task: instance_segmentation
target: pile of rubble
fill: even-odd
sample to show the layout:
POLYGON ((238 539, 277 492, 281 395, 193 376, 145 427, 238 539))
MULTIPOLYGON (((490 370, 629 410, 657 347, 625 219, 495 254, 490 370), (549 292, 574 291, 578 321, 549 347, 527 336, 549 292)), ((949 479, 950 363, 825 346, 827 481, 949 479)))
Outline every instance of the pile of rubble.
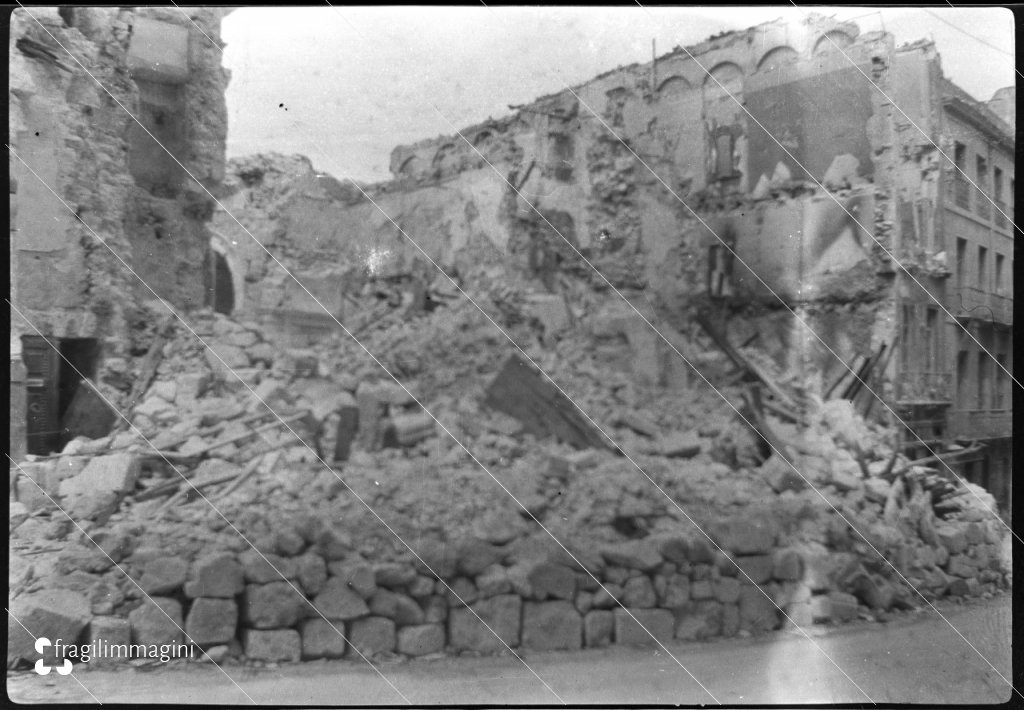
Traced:
MULTIPOLYGON (((928 598, 992 594, 1010 585, 1005 530, 985 508, 996 504, 981 488, 951 484, 921 462, 906 461, 844 401, 821 402, 786 387, 754 353, 695 335, 681 343, 698 363, 722 361, 715 348, 725 349, 737 372, 705 367, 742 417, 703 386, 658 370, 646 340, 622 323, 624 314, 593 301, 560 316, 551 299, 532 297, 512 301, 524 316, 506 321, 511 337, 557 384, 534 370, 472 304, 460 299, 414 318, 385 318, 363 327, 359 341, 404 383, 400 387, 353 341, 342 336, 305 349, 274 348, 256 328, 209 312, 195 320, 195 334, 172 322, 158 328, 126 425, 99 440, 74 439, 60 454, 20 463, 12 493, 12 612, 40 636, 154 644, 189 639, 211 657, 274 661, 397 653, 490 652, 510 647, 553 649, 678 638, 690 640, 774 630, 789 619, 799 625, 884 615, 919 603, 909 583, 928 598)), ((31 638, 10 625, 9 664, 35 659, 31 638)))

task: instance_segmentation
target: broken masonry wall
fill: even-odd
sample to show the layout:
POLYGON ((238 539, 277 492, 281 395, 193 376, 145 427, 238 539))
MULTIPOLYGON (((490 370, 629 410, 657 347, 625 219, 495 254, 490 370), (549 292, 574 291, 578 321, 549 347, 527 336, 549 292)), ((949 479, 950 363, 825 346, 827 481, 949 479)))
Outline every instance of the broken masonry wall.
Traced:
MULTIPOLYGON (((11 363, 22 361, 22 337, 43 335, 57 344, 67 339, 98 339, 96 379, 115 402, 131 388, 130 358, 146 353, 153 328, 152 316, 139 305, 153 296, 129 271, 129 266, 164 298, 181 308, 203 305, 203 264, 208 237, 202 225, 210 214, 205 197, 195 197, 196 189, 178 180, 175 200, 160 195, 157 167, 168 165, 154 160, 156 145, 136 125, 133 114, 158 133, 166 128, 178 142, 171 145, 194 175, 212 188, 219 182, 226 128, 223 92, 227 79, 216 47, 205 50, 191 36, 210 42, 185 17, 160 9, 77 8, 19 10, 12 14, 9 56, 10 184, 12 302, 32 325, 12 311, 11 363), (189 79, 174 74, 167 84, 167 69, 186 67, 189 79), (169 114, 179 125, 166 126, 169 114), (161 103, 174 100, 173 111, 161 103)), ((222 10, 194 10, 190 16, 211 37, 217 37, 222 10)), ((57 373, 52 373, 43 387, 57 386, 57 373)), ((68 368, 62 378, 77 376, 68 368)))

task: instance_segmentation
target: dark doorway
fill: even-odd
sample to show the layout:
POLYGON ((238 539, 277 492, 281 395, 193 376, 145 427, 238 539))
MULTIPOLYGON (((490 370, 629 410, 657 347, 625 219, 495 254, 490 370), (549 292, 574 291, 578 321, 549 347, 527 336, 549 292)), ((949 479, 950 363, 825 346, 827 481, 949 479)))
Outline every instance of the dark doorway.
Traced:
POLYGON ((26 413, 27 453, 44 455, 61 450, 66 443, 77 436, 96 438, 109 433, 115 414, 84 380, 95 380, 100 350, 98 341, 93 338, 44 338, 40 336, 23 336, 23 357, 26 370, 26 413))
POLYGON ((213 252, 215 261, 214 270, 213 306, 215 311, 229 316, 234 311, 234 293, 231 270, 224 256, 217 252, 213 252))

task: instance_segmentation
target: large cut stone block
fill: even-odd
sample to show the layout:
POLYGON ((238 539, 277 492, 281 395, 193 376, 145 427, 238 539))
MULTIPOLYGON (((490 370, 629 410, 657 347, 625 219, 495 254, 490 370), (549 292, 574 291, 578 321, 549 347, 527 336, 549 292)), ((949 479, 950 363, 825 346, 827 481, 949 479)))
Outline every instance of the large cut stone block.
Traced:
POLYGON ((302 652, 302 659, 335 658, 342 658, 346 649, 346 635, 344 622, 340 621, 329 622, 319 618, 305 620, 301 626, 302 652))
POLYGON ((449 616, 449 644, 458 649, 493 652, 504 650, 506 643, 510 648, 519 645, 522 602, 520 596, 511 594, 495 596, 475 603, 472 608, 480 618, 464 607, 451 609, 449 616))
POLYGON ((314 599, 314 607, 327 618, 344 620, 353 619, 369 614, 369 609, 363 598, 350 589, 345 581, 340 578, 334 577, 327 580, 322 591, 314 599))
POLYGON ((605 646, 611 644, 615 625, 614 613, 610 610, 592 610, 586 614, 583 620, 584 642, 587 647, 605 646))
POLYGON ((185 583, 188 571, 188 562, 176 557, 161 557, 145 562, 139 583, 143 591, 150 596, 159 596, 173 593, 179 590, 185 583))
POLYGON ((575 650, 582 647, 582 619, 572 603, 567 601, 554 601, 535 603, 529 602, 524 605, 522 633, 522 647, 541 650, 552 650, 556 649, 575 650))
POLYGON ((195 600, 190 608, 186 622, 185 630, 189 638, 196 644, 202 647, 227 643, 235 637, 238 617, 238 609, 235 601, 228 599, 201 598, 195 600))
POLYGON ((393 620, 377 616, 370 616, 349 623, 349 642, 348 657, 353 658, 358 658, 360 653, 367 659, 378 653, 391 651, 395 650, 397 642, 396 626, 393 620))
POLYGON ((133 643, 147 645, 179 644, 184 641, 182 611, 181 605, 176 599, 154 597, 145 599, 139 607, 130 612, 129 619, 131 623, 133 643))
POLYGON ((397 643, 397 650, 401 653, 412 656, 420 656, 443 651, 445 646, 445 634, 444 627, 439 624, 422 624, 402 628, 398 630, 397 643))
POLYGON ((302 648, 302 641, 298 631, 290 629, 266 630, 244 629, 242 635, 242 640, 244 652, 249 659, 273 662, 295 662, 301 660, 302 648))
POLYGON ((248 627, 260 629, 285 628, 292 627, 307 614, 308 606, 304 595, 290 584, 282 581, 265 584, 251 584, 246 586, 243 605, 243 619, 248 627))
POLYGON ((190 576, 184 587, 185 594, 192 598, 204 597, 225 598, 233 598, 244 590, 244 577, 241 565, 236 561, 233 555, 225 553, 218 553, 201 557, 193 564, 190 576))
POLYGON ((67 643, 73 643, 89 622, 91 617, 90 603, 84 595, 67 590, 48 590, 20 596, 9 606, 8 623, 8 661, 19 658, 33 661, 38 658, 34 646, 36 638, 44 637, 53 642, 60 638, 67 643))

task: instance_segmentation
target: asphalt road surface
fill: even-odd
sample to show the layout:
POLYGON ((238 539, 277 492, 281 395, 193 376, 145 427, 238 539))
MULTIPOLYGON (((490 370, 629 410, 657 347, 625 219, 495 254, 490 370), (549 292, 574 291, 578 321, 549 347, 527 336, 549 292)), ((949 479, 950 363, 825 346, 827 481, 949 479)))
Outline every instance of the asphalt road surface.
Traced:
MULTIPOLYGON (((529 670, 513 656, 404 661, 376 664, 386 680, 364 663, 336 661, 309 663, 257 670, 237 665, 188 664, 147 670, 126 666, 110 670, 82 669, 69 676, 40 676, 32 671, 8 673, 8 694, 13 701, 24 703, 157 703, 337 705, 546 704, 756 704, 845 703, 985 704, 1024 699, 1010 688, 1011 595, 1005 593, 994 599, 962 606, 946 602, 938 607, 957 631, 929 609, 892 618, 888 623, 863 622, 836 628, 813 628, 809 639, 798 631, 780 631, 768 636, 700 644, 671 643, 667 650, 616 647, 571 653, 524 653, 529 670)), ((1021 677, 1013 685, 1024 691, 1021 677)))

